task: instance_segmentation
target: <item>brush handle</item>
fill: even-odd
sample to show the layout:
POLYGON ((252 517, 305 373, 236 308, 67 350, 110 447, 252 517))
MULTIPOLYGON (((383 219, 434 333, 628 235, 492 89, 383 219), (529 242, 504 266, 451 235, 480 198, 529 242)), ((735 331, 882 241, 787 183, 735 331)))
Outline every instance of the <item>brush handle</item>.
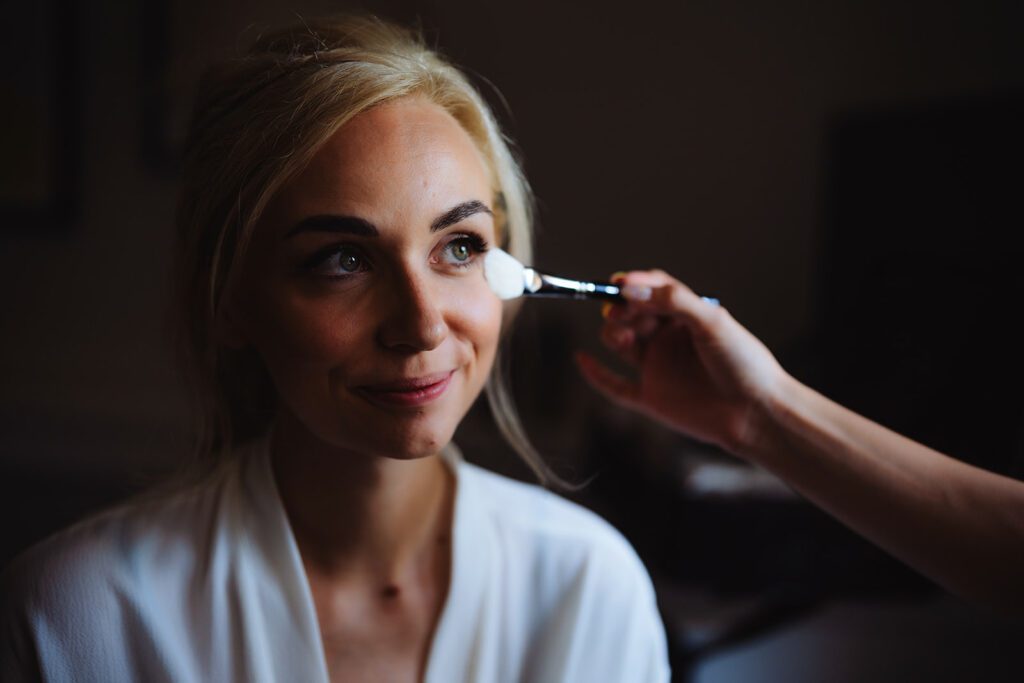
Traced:
POLYGON ((536 289, 528 289, 524 292, 524 296, 537 297, 546 297, 580 299, 593 299, 616 302, 626 301, 621 294, 621 288, 617 285, 611 283, 580 281, 537 273, 541 286, 536 289))
MULTIPOLYGON (((620 286, 612 283, 600 282, 581 281, 544 274, 531 269, 526 269, 527 275, 526 279, 529 284, 525 287, 524 296, 547 298, 591 299, 607 301, 619 303, 627 301, 622 294, 620 286)), ((713 297, 701 296, 702 301, 712 306, 720 306, 719 300, 713 297)))

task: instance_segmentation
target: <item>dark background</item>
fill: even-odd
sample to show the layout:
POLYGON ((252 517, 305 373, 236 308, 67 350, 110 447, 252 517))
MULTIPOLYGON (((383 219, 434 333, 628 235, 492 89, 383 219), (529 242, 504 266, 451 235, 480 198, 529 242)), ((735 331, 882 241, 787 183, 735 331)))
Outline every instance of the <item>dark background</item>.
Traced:
MULTIPOLYGON (((1017 2, 834 1, 818 2, 553 3, 387 2, 361 5, 396 20, 421 23, 431 41, 471 72, 518 144, 539 200, 538 266, 563 274, 597 278, 619 269, 658 266, 716 297, 773 349, 791 372, 854 409, 962 459, 1018 477, 1024 474, 1021 239, 1024 148, 1024 6, 1017 2)), ((4 520, 0 562, 55 528, 144 485, 179 462, 188 445, 188 409, 168 342, 166 315, 177 155, 197 76, 204 64, 240 51, 266 25, 354 6, 323 1, 75 2, 7 2, 0 138, 0 505, 4 520)), ((802 502, 765 474, 612 409, 587 391, 570 364, 574 348, 596 348, 597 308, 583 302, 529 302, 513 341, 516 395, 536 444, 566 477, 599 476, 576 498, 602 512, 632 539, 655 577, 679 675, 702 681, 1020 680, 1024 665, 1017 649, 1024 629, 950 598, 802 502)), ((457 438, 469 458, 517 477, 527 474, 491 431, 484 410, 474 410, 457 438)))

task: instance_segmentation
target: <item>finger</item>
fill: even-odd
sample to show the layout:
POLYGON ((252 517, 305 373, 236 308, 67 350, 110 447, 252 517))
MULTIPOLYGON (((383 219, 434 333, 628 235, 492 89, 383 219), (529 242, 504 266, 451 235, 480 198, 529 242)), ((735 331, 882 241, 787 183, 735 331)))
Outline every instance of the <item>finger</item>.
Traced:
POLYGON ((623 286, 630 285, 653 287, 661 286, 679 281, 665 271, 658 269, 653 269, 649 270, 638 270, 616 273, 617 279, 615 283, 623 286))
POLYGON ((624 407, 635 410, 639 408, 639 387, 633 382, 609 369, 587 353, 580 351, 575 356, 577 363, 582 375, 593 388, 613 402, 624 407))
POLYGON ((664 317, 659 317, 648 312, 638 311, 627 323, 628 327, 633 330, 634 338, 640 342, 645 341, 668 323, 664 317))
POLYGON ((602 316, 607 319, 627 319, 631 314, 630 301, 634 299, 641 299, 645 296, 641 290, 645 289, 649 292, 649 271, 618 271, 610 276, 609 281, 628 290, 629 296, 625 296, 625 291, 623 298, 618 301, 605 303, 602 309, 602 316))
POLYGON ((606 318, 623 320, 627 319, 641 311, 653 311, 661 315, 670 315, 693 321, 701 321, 703 314, 713 307, 709 300, 699 297, 687 286, 664 271, 656 270, 620 272, 613 275, 613 281, 620 285, 624 303, 604 309, 606 318))
POLYGON ((623 296, 630 297, 628 308, 633 316, 645 313, 671 317, 690 326, 708 326, 721 315, 723 310, 717 302, 698 296, 688 286, 666 275, 664 278, 656 277, 647 281, 662 281, 662 284, 651 284, 649 293, 643 294, 638 298, 633 298, 637 289, 643 289, 647 285, 623 285, 623 296))
POLYGON ((600 332, 600 338, 605 346, 629 364, 635 366, 639 364, 640 360, 639 348, 635 331, 632 327, 613 321, 606 321, 600 332))
POLYGON ((634 339, 643 340, 654 334, 673 319, 668 316, 660 316, 644 310, 633 310, 629 316, 606 319, 601 332, 606 335, 611 344, 610 348, 618 347, 617 340, 625 341, 634 339))

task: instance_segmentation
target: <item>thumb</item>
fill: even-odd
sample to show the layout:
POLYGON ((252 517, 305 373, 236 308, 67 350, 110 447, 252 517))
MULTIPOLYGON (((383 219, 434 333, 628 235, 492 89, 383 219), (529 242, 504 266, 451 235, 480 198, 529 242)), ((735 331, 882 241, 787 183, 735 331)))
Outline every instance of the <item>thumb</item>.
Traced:
POLYGON ((652 288, 649 299, 639 302, 638 307, 663 315, 670 316, 689 325, 699 325, 705 321, 710 310, 708 303, 686 286, 677 282, 672 282, 652 288))
POLYGON ((633 410, 640 410, 640 394, 638 385, 608 368, 588 353, 580 351, 575 354, 575 359, 583 377, 592 387, 611 401, 623 407, 633 410))
POLYGON ((629 273, 623 281, 622 295, 630 304, 621 310, 612 310, 613 315, 608 317, 633 317, 644 314, 669 317, 689 327, 703 327, 709 325, 720 312, 720 305, 717 300, 699 296, 683 283, 660 271, 629 273))

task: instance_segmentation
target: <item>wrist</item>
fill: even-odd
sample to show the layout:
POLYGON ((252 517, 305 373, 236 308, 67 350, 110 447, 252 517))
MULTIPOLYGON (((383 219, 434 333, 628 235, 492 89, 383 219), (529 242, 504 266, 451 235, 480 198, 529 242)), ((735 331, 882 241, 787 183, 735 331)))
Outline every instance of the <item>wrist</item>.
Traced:
POLYGON ((767 390, 754 400, 749 410, 747 424, 731 450, 737 455, 749 461, 759 464, 763 464, 784 447, 785 440, 784 435, 788 417, 798 412, 798 406, 804 398, 805 386, 779 367, 778 375, 767 390))

